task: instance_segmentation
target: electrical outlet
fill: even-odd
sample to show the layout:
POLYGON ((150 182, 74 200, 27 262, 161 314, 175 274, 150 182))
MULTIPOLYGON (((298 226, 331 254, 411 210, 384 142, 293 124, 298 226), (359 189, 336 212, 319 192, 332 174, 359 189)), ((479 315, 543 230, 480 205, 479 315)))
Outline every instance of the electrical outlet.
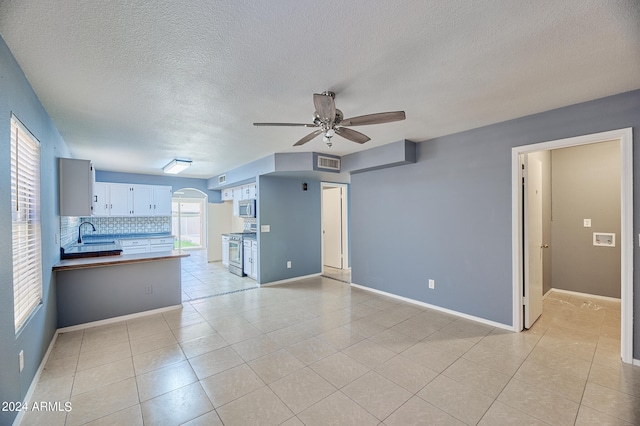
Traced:
POLYGON ((428 285, 429 289, 435 289, 435 280, 431 279, 428 280, 428 285))
POLYGON ((19 353, 19 372, 22 372, 24 368, 24 352, 22 349, 19 353))
POLYGON ((591 219, 583 219, 583 225, 586 229, 587 228, 591 227, 591 219))
POLYGON ((292 262, 291 261, 287 261, 287 267, 289 270, 292 266, 292 262))
POLYGON ((145 294, 152 294, 153 290, 152 285, 147 285, 145 288, 145 294))

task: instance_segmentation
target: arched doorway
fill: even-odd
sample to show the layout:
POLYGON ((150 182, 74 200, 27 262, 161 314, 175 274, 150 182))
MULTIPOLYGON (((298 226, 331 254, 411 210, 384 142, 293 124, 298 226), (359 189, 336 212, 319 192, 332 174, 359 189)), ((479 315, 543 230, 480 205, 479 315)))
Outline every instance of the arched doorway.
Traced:
POLYGON ((191 188, 184 188, 173 192, 172 207, 172 232, 175 237, 174 247, 177 249, 198 250, 202 250, 207 248, 207 195, 199 190, 191 188))

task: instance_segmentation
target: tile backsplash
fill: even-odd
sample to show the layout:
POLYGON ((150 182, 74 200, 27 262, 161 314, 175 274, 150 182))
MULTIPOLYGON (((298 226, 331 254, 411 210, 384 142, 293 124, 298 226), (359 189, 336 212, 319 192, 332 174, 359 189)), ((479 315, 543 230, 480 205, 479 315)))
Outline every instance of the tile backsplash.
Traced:
MULTIPOLYGON (((152 233, 171 233, 171 216, 154 216, 152 217, 93 217, 81 218, 81 221, 89 221, 96 227, 96 234, 105 234, 152 233)), ((85 228, 84 232, 89 232, 85 228)))
POLYGON ((71 244, 77 240, 78 227, 80 223, 80 218, 76 217, 60 216, 60 242, 61 248, 71 244))
MULTIPOLYGON (((171 216, 137 217, 74 217, 60 216, 60 243, 62 247, 72 244, 77 240, 78 232, 78 226, 85 221, 91 222, 95 226, 96 230, 95 234, 162 233, 171 233, 171 216)), ((93 233, 89 225, 83 226, 83 235, 93 233)))

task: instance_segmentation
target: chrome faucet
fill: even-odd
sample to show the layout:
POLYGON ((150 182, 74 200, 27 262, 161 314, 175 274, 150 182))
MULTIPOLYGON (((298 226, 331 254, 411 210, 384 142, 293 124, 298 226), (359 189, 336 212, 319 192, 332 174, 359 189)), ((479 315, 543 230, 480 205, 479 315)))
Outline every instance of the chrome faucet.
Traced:
POLYGON ((78 236, 77 243, 80 244, 82 243, 81 232, 82 225, 87 224, 91 225, 93 231, 95 232, 96 230, 95 226, 90 222, 86 221, 80 224, 78 228, 78 236))

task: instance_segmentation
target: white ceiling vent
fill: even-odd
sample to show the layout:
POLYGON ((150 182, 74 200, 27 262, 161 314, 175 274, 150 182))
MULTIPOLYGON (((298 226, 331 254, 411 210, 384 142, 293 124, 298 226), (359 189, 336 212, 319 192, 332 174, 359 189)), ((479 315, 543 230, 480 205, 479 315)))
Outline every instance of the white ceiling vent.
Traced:
POLYGON ((219 175, 218 178, 218 183, 221 184, 225 183, 226 181, 226 174, 222 174, 224 175, 219 175))
POLYGON ((334 170, 339 171, 340 169, 340 159, 329 157, 322 156, 318 156, 317 159, 318 159, 317 166, 318 168, 334 170))

